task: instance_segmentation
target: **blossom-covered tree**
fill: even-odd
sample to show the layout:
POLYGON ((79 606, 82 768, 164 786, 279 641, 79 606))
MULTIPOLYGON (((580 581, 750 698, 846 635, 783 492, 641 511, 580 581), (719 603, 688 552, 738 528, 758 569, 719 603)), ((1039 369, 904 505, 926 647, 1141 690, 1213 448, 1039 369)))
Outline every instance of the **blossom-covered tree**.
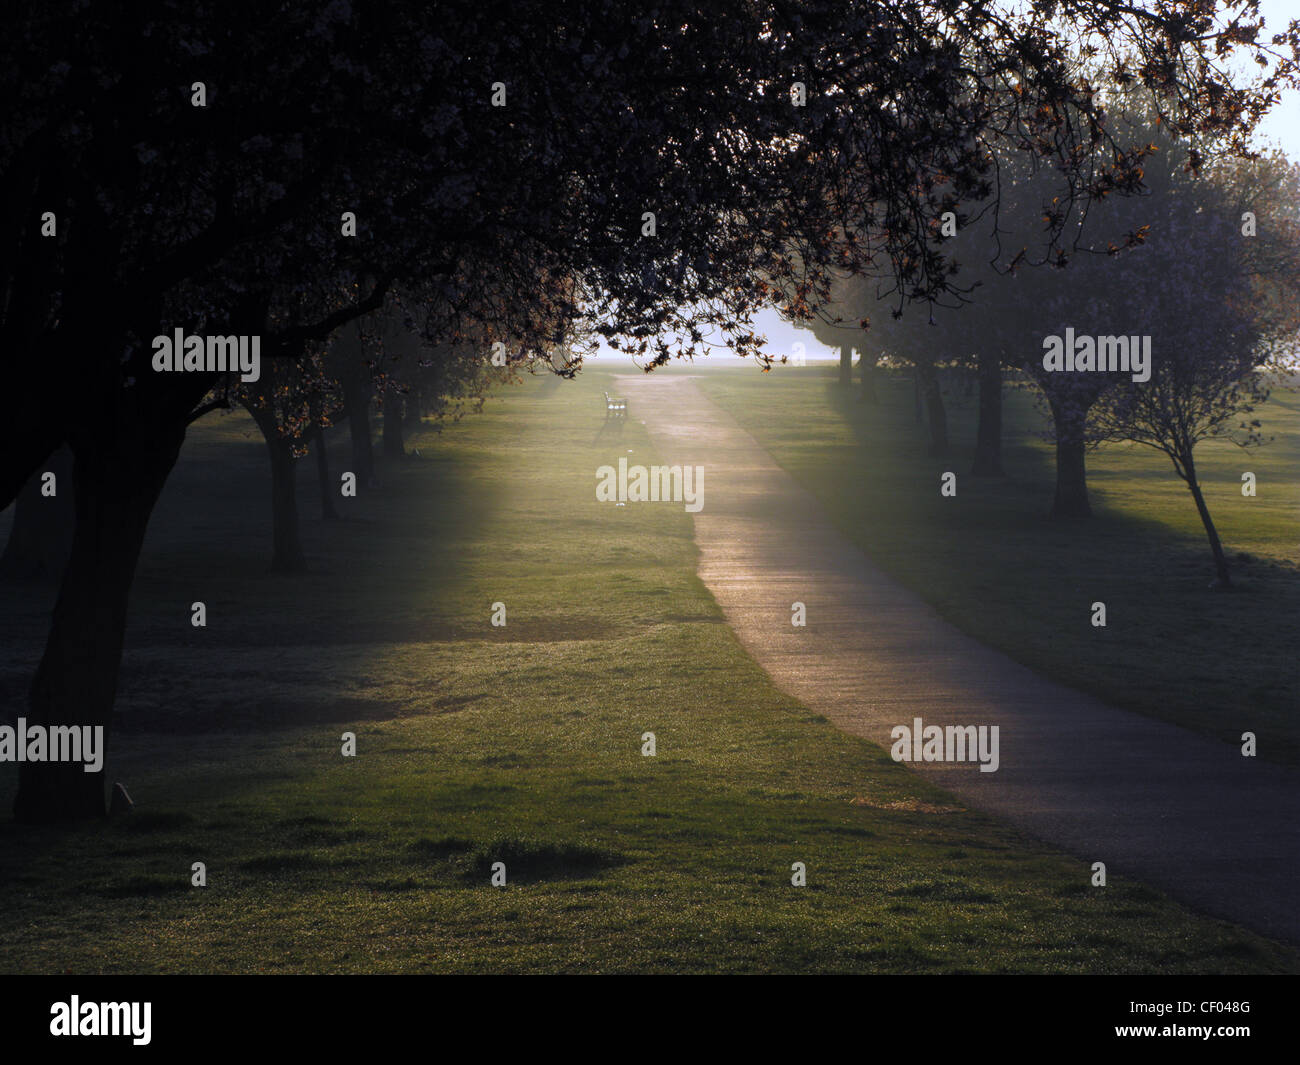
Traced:
POLYGON ((1107 439, 1133 441, 1163 453, 1188 487, 1205 530, 1214 560, 1217 588, 1231 586, 1230 566, 1207 504, 1195 460, 1196 446, 1205 440, 1226 440, 1248 449, 1265 441, 1257 409, 1269 396, 1268 371, 1293 367, 1300 334, 1296 298, 1300 293, 1300 179, 1297 169, 1276 158, 1262 163, 1220 162, 1211 180, 1194 185, 1186 181, 1160 211, 1147 244, 1126 274, 1126 295, 1142 308, 1156 343, 1150 381, 1122 380, 1106 393, 1093 415, 1098 434, 1107 439))

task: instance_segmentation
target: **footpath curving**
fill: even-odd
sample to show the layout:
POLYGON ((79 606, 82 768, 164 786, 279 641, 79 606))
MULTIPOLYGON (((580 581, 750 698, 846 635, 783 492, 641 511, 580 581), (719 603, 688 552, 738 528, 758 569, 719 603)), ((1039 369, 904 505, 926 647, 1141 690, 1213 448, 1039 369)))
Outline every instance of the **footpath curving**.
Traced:
POLYGON ((954 628, 918 597, 891 579, 836 530, 819 505, 732 417, 707 398, 689 377, 653 373, 619 379, 633 416, 644 421, 662 462, 705 467, 703 508, 693 515, 701 576, 741 642, 780 688, 848 732, 890 748, 892 728, 922 719, 926 726, 999 726, 999 768, 981 773, 977 763, 913 762, 914 767, 973 807, 998 815, 1081 858, 1081 879, 1095 860, 1105 862, 1108 875, 1140 878, 1199 910, 1274 937, 1300 943, 1300 821, 1297 817, 1300 773, 1240 754, 1239 748, 1116 708, 1045 678, 954 628), (806 628, 791 625, 791 604, 806 603, 806 628))

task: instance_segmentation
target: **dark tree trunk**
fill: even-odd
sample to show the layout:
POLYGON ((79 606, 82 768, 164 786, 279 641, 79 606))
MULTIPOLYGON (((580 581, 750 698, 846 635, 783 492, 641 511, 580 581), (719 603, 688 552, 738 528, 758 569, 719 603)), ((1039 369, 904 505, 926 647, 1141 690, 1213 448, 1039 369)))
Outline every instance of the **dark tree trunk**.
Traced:
POLYGON ((403 458, 405 454, 402 420, 403 397, 395 382, 389 382, 384 397, 382 435, 383 451, 385 458, 403 458))
MULTIPOLYGON (((102 726, 107 744, 125 634, 129 592, 150 515, 185 437, 183 426, 152 429, 133 424, 131 437, 102 433, 74 440, 75 525, 71 552, 54 612, 46 647, 31 688, 26 716, 29 725, 102 726)), ((42 823, 105 815, 105 772, 86 773, 81 763, 26 762, 21 765, 13 815, 23 823, 42 823)))
POLYGON ((370 405, 373 390, 368 369, 361 367, 356 371, 347 372, 340 380, 345 412, 348 419, 351 440, 352 460, 352 470, 359 485, 373 487, 376 483, 370 411, 370 405))
POLYGON ((864 351, 860 357, 860 401, 874 405, 878 405, 879 401, 877 386, 877 363, 875 358, 871 357, 864 351))
POLYGON ((278 434, 275 415, 262 409, 250 409, 266 441, 272 473, 271 492, 273 527, 273 551, 271 567, 274 572, 303 572, 307 567, 301 542, 296 495, 296 478, 297 466, 292 450, 292 442, 278 434))
POLYGON ((29 478, 16 500, 13 525, 0 564, 0 575, 28 579, 58 579, 64 571, 70 554, 75 523, 75 502, 73 480, 73 457, 70 449, 65 446, 53 453, 44 465, 29 478), (42 495, 42 476, 47 471, 55 474, 55 496, 42 495))
POLYGON ((918 379, 924 396, 929 423, 930 438, 929 455, 939 457, 947 453, 949 440, 946 413, 936 368, 932 363, 918 364, 918 379))
POLYGON ((405 398, 404 430, 408 433, 419 431, 422 423, 419 398, 419 388, 413 381, 408 387, 408 391, 405 398))
POLYGON ((914 420, 917 425, 921 424, 924 419, 924 405, 922 399, 922 393, 921 372, 919 366, 913 364, 913 390, 914 420))
POLYGON ((972 476, 1003 476, 1002 455, 1002 376, 1000 355, 995 352, 982 352, 979 357, 979 403, 977 436, 972 476))
POLYGON ((851 346, 841 346, 840 351, 839 374, 839 386, 846 388, 851 387, 852 361, 852 352, 853 350, 851 346))
POLYGON ((1057 473, 1055 495, 1050 515, 1055 518, 1090 518, 1091 512, 1087 489, 1085 460, 1086 448, 1085 432, 1086 409, 1070 407, 1056 400, 1049 400, 1055 424, 1057 473))
POLYGON ((1214 558, 1218 582, 1218 586, 1226 588, 1232 585, 1227 559, 1203 495, 1190 454, 1183 462, 1187 484, 1192 494, 1208 538, 1214 558))
POLYGON ((268 441, 272 468, 273 546, 272 570, 279 572, 303 572, 307 567, 301 542, 296 497, 296 463, 290 443, 286 440, 268 441))
POLYGON ((337 514, 333 501, 336 486, 331 481, 328 455, 323 428, 317 423, 313 433, 313 442, 316 458, 321 504, 321 517, 325 520, 337 519, 337 514))

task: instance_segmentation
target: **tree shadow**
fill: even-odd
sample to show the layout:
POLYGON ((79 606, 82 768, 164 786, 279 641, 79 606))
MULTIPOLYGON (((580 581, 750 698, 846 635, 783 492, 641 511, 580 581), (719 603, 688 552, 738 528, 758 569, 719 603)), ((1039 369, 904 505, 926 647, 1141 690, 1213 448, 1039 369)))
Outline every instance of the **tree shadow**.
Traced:
POLYGON ((622 441, 626 424, 626 417, 620 416, 607 417, 591 442, 593 446, 622 441))

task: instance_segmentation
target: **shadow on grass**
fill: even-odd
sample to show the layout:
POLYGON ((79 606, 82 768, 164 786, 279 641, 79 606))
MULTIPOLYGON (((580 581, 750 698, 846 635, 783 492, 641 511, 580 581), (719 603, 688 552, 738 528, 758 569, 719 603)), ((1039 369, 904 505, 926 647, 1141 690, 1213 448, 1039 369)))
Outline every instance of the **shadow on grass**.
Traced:
MULTIPOLYGON (((820 497, 829 518, 849 540, 961 630, 1052 678, 1116 704, 1239 744, 1244 729, 1259 734, 1261 757, 1290 764, 1300 757, 1300 679, 1292 649, 1300 638, 1300 569, 1291 559, 1228 548, 1235 587, 1213 589, 1214 563, 1189 494, 1156 455, 1111 449, 1089 454, 1092 519, 1057 521, 1048 516, 1055 480, 1054 452, 1038 434, 1046 424, 1028 389, 1008 388, 1004 408, 1004 479, 970 476, 978 406, 967 399, 950 407, 950 454, 930 458, 925 427, 914 423, 910 381, 896 377, 880 381, 880 405, 863 403, 831 377, 785 383, 789 393, 762 395, 753 388, 723 392, 724 404, 749 417, 780 462, 820 497), (940 497, 940 474, 957 473, 957 497, 940 497), (1094 601, 1107 605, 1106 628, 1089 624, 1094 601)), ((1272 543, 1285 523, 1284 509, 1253 516, 1253 546, 1272 543)), ((1205 476, 1223 481, 1223 455, 1209 455, 1205 476)), ((1287 432, 1289 407, 1280 403, 1274 413, 1280 430, 1287 432)), ((1270 460, 1285 463, 1289 438, 1270 460)))

